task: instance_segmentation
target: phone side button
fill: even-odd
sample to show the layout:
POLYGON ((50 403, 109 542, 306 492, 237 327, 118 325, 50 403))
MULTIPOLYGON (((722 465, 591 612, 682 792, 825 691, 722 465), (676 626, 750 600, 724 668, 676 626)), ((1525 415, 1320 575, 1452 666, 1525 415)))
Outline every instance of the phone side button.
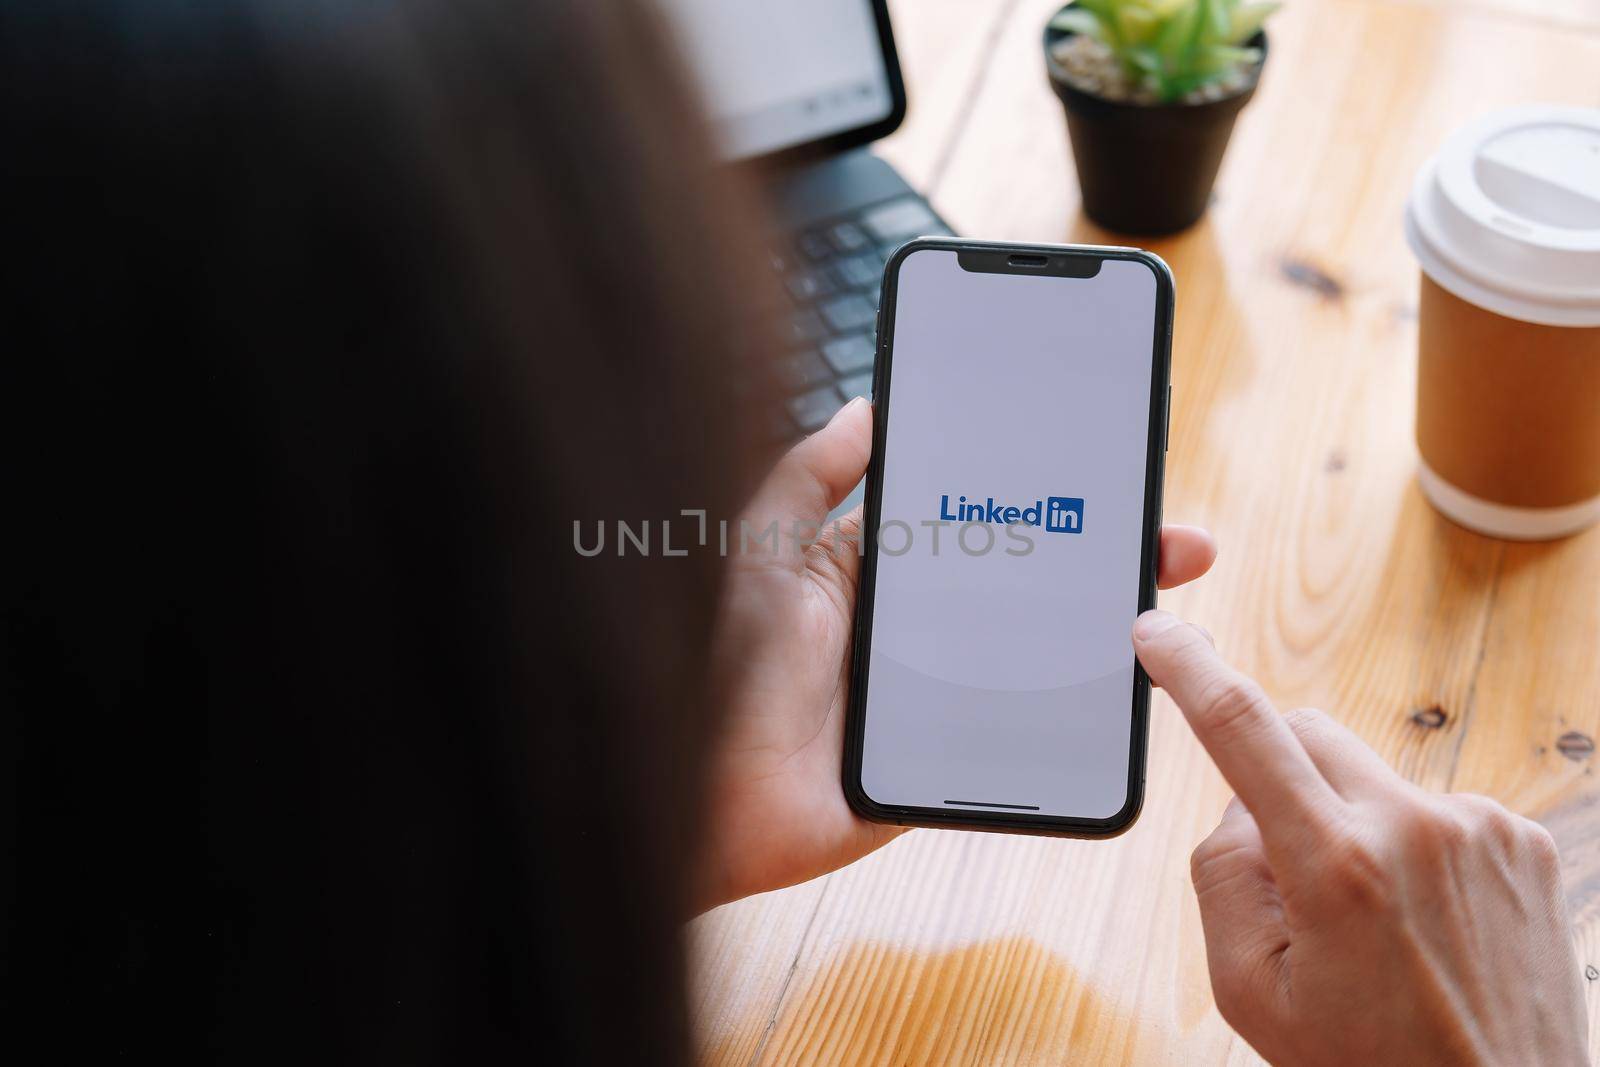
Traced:
POLYGON ((1166 414, 1163 437, 1163 452, 1169 451, 1170 423, 1172 403, 1172 392, 1170 384, 1167 393, 1166 410, 1166 414))

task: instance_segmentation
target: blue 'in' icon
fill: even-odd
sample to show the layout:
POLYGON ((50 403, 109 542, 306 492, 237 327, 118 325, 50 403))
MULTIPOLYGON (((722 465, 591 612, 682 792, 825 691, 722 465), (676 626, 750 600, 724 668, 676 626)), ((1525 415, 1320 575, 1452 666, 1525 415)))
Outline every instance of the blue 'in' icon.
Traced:
POLYGON ((1084 503, 1082 498, 1048 497, 1045 519, 1045 528, 1047 532, 1082 533, 1082 527, 1084 503))

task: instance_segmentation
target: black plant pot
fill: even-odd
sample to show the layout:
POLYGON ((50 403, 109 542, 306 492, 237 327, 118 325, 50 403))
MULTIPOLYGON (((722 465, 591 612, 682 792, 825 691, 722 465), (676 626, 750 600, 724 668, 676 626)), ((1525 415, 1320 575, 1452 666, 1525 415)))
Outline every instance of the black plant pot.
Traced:
POLYGON ((1193 224, 1203 214, 1237 115, 1253 95, 1266 55, 1266 34, 1258 32, 1247 44, 1262 51, 1262 58, 1240 91, 1217 101, 1195 104, 1136 104, 1106 100, 1074 86, 1054 57, 1051 46, 1072 33, 1047 26, 1044 37, 1045 60, 1053 89, 1063 103, 1086 214, 1103 228, 1131 234, 1169 234, 1193 224))

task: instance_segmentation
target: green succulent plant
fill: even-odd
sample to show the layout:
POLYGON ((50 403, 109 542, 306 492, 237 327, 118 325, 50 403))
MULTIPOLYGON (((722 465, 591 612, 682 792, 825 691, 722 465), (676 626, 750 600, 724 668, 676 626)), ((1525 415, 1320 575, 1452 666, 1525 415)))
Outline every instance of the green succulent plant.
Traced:
POLYGON ((1147 86, 1163 103, 1172 101, 1261 60, 1261 50, 1244 46, 1280 4, 1271 0, 1079 0, 1052 18, 1051 27, 1088 36, 1103 42, 1121 63, 1131 83, 1147 86))

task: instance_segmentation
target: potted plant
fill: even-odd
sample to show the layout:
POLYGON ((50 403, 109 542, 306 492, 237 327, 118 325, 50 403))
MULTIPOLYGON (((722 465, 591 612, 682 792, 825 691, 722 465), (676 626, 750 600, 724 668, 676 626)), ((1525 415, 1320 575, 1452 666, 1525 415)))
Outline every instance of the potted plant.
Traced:
POLYGON ((1253 95, 1268 48, 1262 23, 1280 4, 1247 0, 1076 0, 1061 9, 1045 27, 1044 52, 1051 83, 1064 106, 1086 214, 1098 224, 1115 231, 1148 234, 1173 232, 1194 223, 1203 213, 1236 116, 1253 95))

